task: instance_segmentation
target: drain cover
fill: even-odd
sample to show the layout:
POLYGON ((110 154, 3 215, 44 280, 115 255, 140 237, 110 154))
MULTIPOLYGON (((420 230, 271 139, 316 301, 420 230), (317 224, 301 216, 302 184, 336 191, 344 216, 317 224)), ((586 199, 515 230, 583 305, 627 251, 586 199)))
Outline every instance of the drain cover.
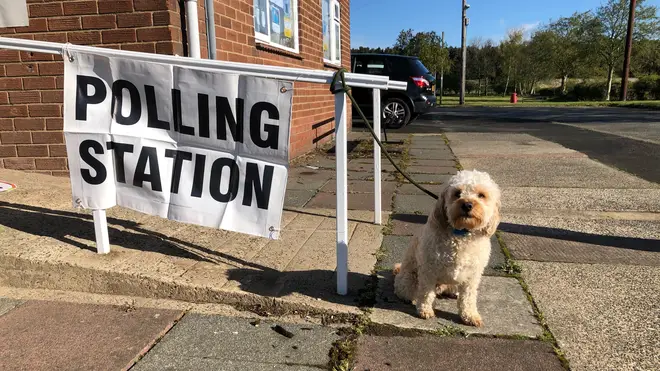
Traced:
POLYGON ((0 182, 0 192, 10 191, 11 190, 16 188, 17 187, 13 184, 7 182, 1 181, 0 182))

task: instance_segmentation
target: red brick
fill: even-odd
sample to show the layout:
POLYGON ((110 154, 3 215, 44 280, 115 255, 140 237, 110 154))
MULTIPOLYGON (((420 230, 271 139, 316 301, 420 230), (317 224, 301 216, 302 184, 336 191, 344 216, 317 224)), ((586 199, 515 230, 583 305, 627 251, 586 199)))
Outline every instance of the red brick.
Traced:
POLYGON ((36 61, 50 61, 54 60, 54 55, 45 53, 31 52, 20 51, 20 57, 21 61, 25 62, 36 61))
POLYGON ((29 106, 29 113, 31 117, 56 117, 61 116, 61 106, 58 104, 33 104, 29 106))
POLYGON ((70 18, 53 18, 48 20, 49 24, 49 29, 52 31, 60 31, 79 30, 82 28, 81 23, 81 19, 78 17, 72 17, 74 18, 68 17, 70 18))
POLYGON ((70 176, 70 172, 68 171, 51 171, 51 175, 53 176, 62 177, 68 177, 70 176))
POLYGON ((168 27, 152 27, 154 28, 140 29, 137 30, 137 37, 138 41, 168 41, 172 39, 173 35, 173 30, 168 27))
POLYGON ((0 50, 0 63, 15 62, 20 62, 20 55, 18 51, 14 50, 0 50))
POLYGON ((41 94, 43 104, 44 103, 63 103, 63 91, 59 90, 54 90, 56 91, 43 91, 41 94))
POLYGON ((157 43, 156 44, 156 53, 161 54, 173 55, 175 54, 175 50, 174 45, 172 42, 159 42, 157 43))
POLYGON ((46 120, 46 129, 49 130, 63 130, 63 119, 59 118, 49 118, 47 119, 46 120))
POLYGON ((35 164, 37 169, 42 170, 67 170, 67 162, 65 158, 53 158, 41 159, 37 158, 39 159, 35 159, 35 164))
POLYGON ((9 103, 9 94, 6 92, 0 92, 0 105, 10 104, 9 103))
POLYGON ((14 124, 15 130, 19 131, 23 131, 44 130, 45 128, 45 119, 39 118, 15 118, 14 124))
POLYGON ((7 76, 28 76, 39 75, 38 66, 33 63, 19 63, 17 64, 10 64, 6 65, 6 72, 7 76))
POLYGON ((134 0, 134 4, 135 10, 143 11, 166 10, 168 5, 166 0, 134 0))
POLYGON ((48 31, 47 19, 43 18, 33 18, 29 20, 29 26, 21 27, 16 27, 16 32, 22 33, 37 32, 43 32, 48 31))
POLYGON ((41 99, 39 91, 13 91, 9 94, 9 98, 12 104, 31 103, 40 103, 41 99))
POLYGON ((176 25, 180 23, 180 18, 178 14, 174 12, 170 11, 159 11, 153 13, 153 26, 161 26, 176 25))
POLYGON ((117 15, 117 26, 122 28, 129 27, 135 28, 136 27, 145 27, 152 26, 152 17, 151 13, 132 13, 128 14, 121 14, 117 15))
POLYGON ((58 75, 62 75, 64 72, 64 66, 63 62, 53 62, 51 63, 40 63, 39 67, 39 71, 40 75, 45 76, 58 75))
POLYGON ((13 157, 17 157, 16 146, 12 145, 0 145, 0 158, 13 157))
POLYGON ((78 32, 68 32, 67 35, 68 42, 75 44, 81 45, 100 44, 101 42, 101 31, 80 31, 78 32))
POLYGON ((11 105, 7 106, 0 106, 0 117, 8 118, 11 117, 27 117, 27 106, 23 105, 11 105))
POLYGON ((14 130, 13 125, 13 119, 9 118, 0 118, 0 131, 12 131, 14 130))
POLYGON ((0 90, 20 90, 22 87, 22 83, 21 78, 0 78, 0 90))
POLYGON ((32 142, 36 144, 59 144, 64 143, 64 138, 62 132, 48 131, 43 132, 32 132, 32 142))
MULTIPOLYGON (((60 32, 61 33, 48 32, 50 33, 43 34, 39 34, 35 35, 35 40, 36 40, 61 43, 66 43, 67 41, 66 33, 60 32)), ((51 54, 51 59, 47 59, 49 60, 53 60, 52 56, 51 54)))
POLYGON ((34 159, 28 158, 8 158, 4 160, 4 164, 5 168, 9 169, 18 170, 34 170, 35 166, 34 159))
POLYGON ((5 66, 4 65, 0 65, 0 77, 2 77, 6 76, 5 66))
POLYGON ((56 88, 59 89, 63 89, 64 85, 64 77, 62 76, 57 76, 56 79, 56 88))
POLYGON ((16 147, 18 156, 21 157, 48 157, 49 153, 48 146, 44 145, 20 145, 16 147))
POLYGON ((30 18, 47 17, 58 16, 63 15, 63 10, 61 1, 56 3, 36 4, 32 4, 28 6, 29 14, 30 18))
POLYGON ((49 156, 52 157, 67 157, 66 145, 62 144, 58 144, 56 145, 49 145, 49 156))
POLYGON ((105 45, 105 43, 120 43, 133 42, 137 41, 136 34, 136 29, 121 29, 119 30, 114 30, 102 31, 102 41, 105 45))
POLYGON ((73 2, 63 2, 64 8, 64 15, 76 15, 89 14, 93 14, 97 13, 97 1, 77 1, 73 2))
POLYGON ((113 0, 115 1, 107 0, 100 0, 98 6, 98 10, 100 14, 107 13, 124 13, 133 11, 133 0, 113 0))
POLYGON ((25 89, 55 89, 55 77, 27 77, 23 79, 23 84, 25 89))
POLYGON ((31 142, 30 132, 2 132, 0 135, 0 141, 4 144, 30 144, 31 142))
POLYGON ((155 53, 155 43, 140 43, 136 44, 127 44, 121 45, 121 50, 125 50, 150 53, 155 53))
POLYGON ((110 14, 106 15, 100 15, 82 16, 82 23, 83 29, 109 29, 117 27, 117 20, 115 15, 110 14))

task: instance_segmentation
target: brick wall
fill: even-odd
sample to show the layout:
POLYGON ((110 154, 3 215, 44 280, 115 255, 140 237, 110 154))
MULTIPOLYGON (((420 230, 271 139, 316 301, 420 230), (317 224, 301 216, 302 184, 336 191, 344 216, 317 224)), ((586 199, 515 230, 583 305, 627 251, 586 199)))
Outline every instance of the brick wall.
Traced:
MULTIPOLYGON (((60 56, 37 53, 0 50, 0 168, 34 171, 55 175, 67 175, 66 149, 64 145, 62 111, 63 64, 60 56)), ((27 0, 31 26, 0 29, 1 36, 99 46, 118 49, 157 53, 183 55, 187 52, 178 0, 27 0)), ((319 0, 298 0, 299 18, 299 55, 260 45, 255 42, 253 23, 253 0, 215 0, 215 13, 218 59, 241 62, 332 70, 337 68, 324 65, 322 54, 321 7, 319 0)), ((291 137, 291 157, 296 157, 331 139, 334 128, 334 99, 326 86, 304 83, 295 83, 291 137)), ((342 65, 350 68, 350 11, 349 0, 342 0, 342 65)), ((206 37, 204 1, 198 0, 202 51, 203 58, 208 55, 206 37)))
MULTIPOLYGON (((215 0, 214 4, 216 33, 217 60, 313 69, 338 70, 335 66, 326 65, 323 60, 321 19, 322 13, 320 0, 298 0, 299 54, 293 53, 259 43, 255 39, 253 20, 253 0, 215 0)), ((294 84, 294 95, 290 150, 290 158, 299 156, 332 139, 334 131, 334 97, 329 91, 329 86, 299 82, 294 84)), ((342 65, 350 71, 350 0, 340 0, 341 10, 342 65)), ((198 0, 198 13, 200 32, 201 55, 205 59, 208 55, 204 4, 204 0, 198 0)), ((182 37, 174 44, 177 50, 185 50, 184 43, 187 37, 182 37)), ((172 25, 182 34, 181 19, 177 17, 172 25)), ((351 111, 349 106, 347 117, 350 125, 351 111)))

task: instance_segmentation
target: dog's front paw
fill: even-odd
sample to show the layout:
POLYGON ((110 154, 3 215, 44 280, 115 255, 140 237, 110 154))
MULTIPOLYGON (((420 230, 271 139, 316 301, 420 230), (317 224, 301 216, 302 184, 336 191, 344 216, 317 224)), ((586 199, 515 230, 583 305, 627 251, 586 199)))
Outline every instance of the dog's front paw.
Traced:
POLYGON ((472 326, 481 327, 485 324, 484 323, 480 315, 476 313, 474 314, 461 314, 461 318, 464 324, 472 326))
POLYGON ((435 317, 435 313, 432 307, 428 307, 424 306, 419 308, 418 307, 418 312, 419 316, 423 319, 428 319, 434 317, 435 317))

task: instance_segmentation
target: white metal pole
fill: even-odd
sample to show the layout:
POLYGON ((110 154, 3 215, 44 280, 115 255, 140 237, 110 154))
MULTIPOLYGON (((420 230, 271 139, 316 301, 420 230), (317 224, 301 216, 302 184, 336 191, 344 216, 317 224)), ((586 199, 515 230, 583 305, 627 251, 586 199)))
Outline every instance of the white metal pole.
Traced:
POLYGON ((186 0, 185 7, 186 13, 187 27, 188 33, 190 57, 198 59, 201 58, 201 51, 199 29, 199 25, 197 4, 197 0, 186 0))
POLYGON ((110 252, 109 235, 106 214, 105 210, 101 209, 99 210, 93 210, 93 217, 95 230, 96 244, 98 254, 107 254, 110 252))
POLYGON ((337 293, 345 296, 348 292, 348 231, 347 208, 347 139, 346 96, 344 92, 338 92, 335 96, 335 125, 336 141, 335 145, 336 149, 336 171, 337 183, 336 187, 337 191, 336 196, 336 234, 337 244, 336 248, 337 254, 337 293))
MULTIPOLYGON (((381 150, 374 138, 374 151, 373 155, 374 159, 374 223, 379 225, 382 224, 381 218, 382 212, 381 176, 381 150)), ((381 122, 381 93, 380 89, 374 89, 372 90, 373 94, 373 128, 377 138, 380 140, 381 122)))

